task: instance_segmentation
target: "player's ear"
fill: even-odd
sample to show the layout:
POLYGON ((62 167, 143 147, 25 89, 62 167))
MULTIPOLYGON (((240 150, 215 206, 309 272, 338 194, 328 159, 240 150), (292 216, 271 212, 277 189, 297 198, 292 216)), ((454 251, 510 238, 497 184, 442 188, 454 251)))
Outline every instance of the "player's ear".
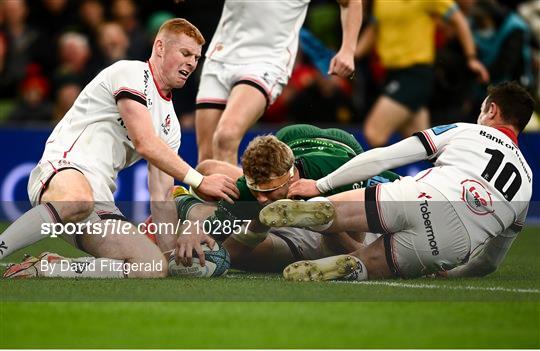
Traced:
POLYGON ((494 102, 490 102, 488 108, 487 114, 490 119, 492 119, 496 117, 500 114, 500 110, 498 106, 494 102))
POLYGON ((155 42, 155 47, 156 53, 158 57, 162 57, 164 53, 164 46, 165 44, 163 38, 157 38, 155 42))

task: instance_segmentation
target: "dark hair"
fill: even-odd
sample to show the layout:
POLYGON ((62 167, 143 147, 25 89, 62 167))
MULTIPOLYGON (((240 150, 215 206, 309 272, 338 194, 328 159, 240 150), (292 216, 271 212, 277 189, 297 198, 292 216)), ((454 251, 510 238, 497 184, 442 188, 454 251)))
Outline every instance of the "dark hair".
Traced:
POLYGON ((535 101, 525 88, 524 88, 513 80, 512 82, 504 82, 494 85, 488 87, 488 94, 485 107, 487 109, 490 103, 495 103, 501 111, 502 116, 505 121, 517 128, 520 133, 528 123, 532 115, 535 105, 535 101))

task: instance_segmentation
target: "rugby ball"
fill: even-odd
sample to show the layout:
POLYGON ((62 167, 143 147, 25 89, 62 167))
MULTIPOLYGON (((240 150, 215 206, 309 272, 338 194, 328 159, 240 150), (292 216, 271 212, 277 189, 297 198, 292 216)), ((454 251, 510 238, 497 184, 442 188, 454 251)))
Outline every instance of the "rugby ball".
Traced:
POLYGON ((188 267, 175 262, 175 250, 173 250, 169 257, 169 276, 196 277, 217 277, 225 275, 230 266, 230 256, 226 249, 216 242, 212 250, 205 244, 201 245, 205 254, 205 267, 201 266, 196 252, 193 252, 192 266, 188 267))

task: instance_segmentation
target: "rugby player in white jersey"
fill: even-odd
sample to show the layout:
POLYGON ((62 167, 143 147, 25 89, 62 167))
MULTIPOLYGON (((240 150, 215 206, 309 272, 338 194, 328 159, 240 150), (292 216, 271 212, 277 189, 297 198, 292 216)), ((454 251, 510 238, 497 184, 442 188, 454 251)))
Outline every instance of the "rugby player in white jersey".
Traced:
MULTIPOLYGON (((179 157, 180 127, 171 99, 171 89, 182 87, 197 65, 204 39, 198 29, 186 20, 178 18, 164 22, 157 34, 149 61, 120 61, 103 70, 84 88, 72 107, 53 131, 46 143, 42 158, 31 174, 27 190, 33 208, 18 219, 0 235, 0 258, 46 237, 42 232, 42 224, 59 223, 102 223, 110 219, 121 221, 132 235, 119 235, 109 230, 114 227, 102 227, 103 233, 99 235, 86 234, 63 236, 72 244, 98 258, 94 269, 65 272, 53 271, 48 276, 97 277, 119 278, 124 276, 125 270, 114 269, 121 263, 145 265, 154 269, 130 272, 129 277, 164 277, 167 271, 167 263, 161 251, 176 244, 176 233, 158 236, 158 248, 131 225, 115 205, 113 195, 118 172, 144 157, 148 162, 148 184, 151 201, 151 211, 155 222, 176 222, 176 213, 170 195, 175 179, 185 182, 205 196, 230 200, 238 193, 232 179, 224 175, 215 174, 204 177, 179 157)), ((22 263, 11 267, 4 274, 9 277, 22 277, 38 273, 37 258, 30 258, 22 263)), ((186 235, 179 239, 185 241, 186 251, 194 249, 201 255, 200 242, 214 243, 205 235, 186 235)), ((47 256, 49 262, 56 258, 47 256)))
MULTIPOLYGON (((206 59, 203 67, 199 89, 197 96, 196 127, 199 163, 207 159, 216 159, 236 165, 238 161, 238 147, 247 130, 258 120, 268 106, 280 95, 290 76, 295 60, 298 47, 299 35, 310 0, 275 1, 226 0, 218 27, 205 55, 206 59)), ((341 10, 342 34, 342 45, 330 64, 328 73, 350 78, 354 71, 354 53, 358 34, 362 19, 362 0, 338 0, 341 10)))
POLYGON ((519 84, 505 82, 488 89, 488 96, 482 105, 477 124, 460 123, 428 129, 389 147, 374 149, 359 155, 331 174, 317 181, 301 179, 290 187, 289 196, 316 196, 341 185, 365 179, 384 170, 425 159, 432 161, 435 166, 411 177, 365 189, 352 190, 326 198, 318 197, 304 203, 287 200, 282 200, 266 207, 260 213, 261 221, 268 225, 304 226, 332 232, 340 232, 344 230, 369 231, 384 234, 372 244, 351 254, 311 261, 301 261, 284 268, 284 278, 295 280, 323 280, 340 278, 360 280, 397 277, 412 278, 434 273, 452 277, 482 276, 496 271, 524 223, 532 193, 532 172, 519 149, 517 137, 529 121, 534 107, 534 100, 519 84))

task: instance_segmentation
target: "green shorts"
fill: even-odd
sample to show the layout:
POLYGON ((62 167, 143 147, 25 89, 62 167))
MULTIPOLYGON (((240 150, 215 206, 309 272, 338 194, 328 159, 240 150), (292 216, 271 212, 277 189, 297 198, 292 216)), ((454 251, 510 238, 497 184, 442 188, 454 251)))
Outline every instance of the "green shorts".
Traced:
POLYGON ((433 67, 429 65, 415 65, 410 67, 401 69, 391 69, 387 71, 387 75, 383 92, 384 95, 403 105, 411 111, 414 112, 427 105, 431 94, 433 82, 433 67))

